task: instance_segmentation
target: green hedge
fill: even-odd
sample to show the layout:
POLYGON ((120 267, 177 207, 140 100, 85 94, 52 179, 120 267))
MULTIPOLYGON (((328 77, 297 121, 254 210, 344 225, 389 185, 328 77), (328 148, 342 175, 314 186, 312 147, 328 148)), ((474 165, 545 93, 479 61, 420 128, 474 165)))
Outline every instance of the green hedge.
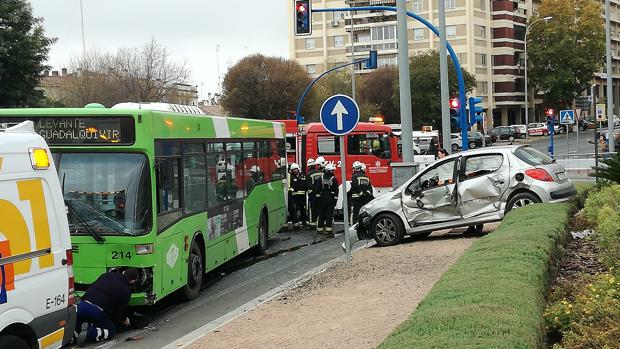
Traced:
POLYGON ((442 277, 418 306, 409 319, 398 327, 384 341, 378 348, 536 348, 544 346, 544 323, 543 315, 549 279, 551 259, 560 251, 565 239, 571 204, 538 204, 516 210, 507 215, 496 231, 476 241, 464 254, 442 277))

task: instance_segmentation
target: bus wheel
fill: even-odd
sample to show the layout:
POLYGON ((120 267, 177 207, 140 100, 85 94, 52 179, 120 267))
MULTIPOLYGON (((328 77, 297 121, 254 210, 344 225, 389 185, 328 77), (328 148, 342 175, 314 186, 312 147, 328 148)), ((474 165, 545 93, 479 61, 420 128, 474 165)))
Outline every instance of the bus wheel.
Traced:
POLYGON ((0 337, 0 348, 23 349, 31 349, 30 345, 21 338, 17 336, 11 335, 4 335, 0 337))
POLYGON ((188 274, 187 283, 183 289, 184 296, 187 300, 191 300, 196 298, 199 294, 202 284, 204 271, 202 253, 196 241, 195 240, 192 244, 188 261, 188 274))
POLYGON ((261 216, 258 227, 258 251, 261 255, 266 253, 268 249, 267 244, 268 234, 268 230, 267 219, 266 219, 264 214, 261 214, 261 216))

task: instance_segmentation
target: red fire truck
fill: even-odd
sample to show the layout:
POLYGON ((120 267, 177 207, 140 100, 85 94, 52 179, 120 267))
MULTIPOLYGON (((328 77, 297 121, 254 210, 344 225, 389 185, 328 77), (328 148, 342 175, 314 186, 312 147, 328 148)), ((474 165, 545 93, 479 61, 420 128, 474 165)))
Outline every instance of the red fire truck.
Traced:
MULTIPOLYGON (((366 165, 366 174, 371 178, 375 191, 375 195, 379 195, 392 189, 392 173, 391 162, 402 162, 402 152, 399 142, 400 137, 394 134, 389 126, 372 123, 360 122, 352 132, 345 136, 345 164, 347 171, 347 180, 350 181, 352 173, 352 166, 355 161, 360 161, 366 165)), ((307 159, 314 159, 321 156, 336 166, 336 176, 341 182, 341 170, 340 145, 339 138, 331 134, 319 123, 305 124, 300 138, 295 120, 283 120, 286 126, 287 158, 289 163, 299 161, 304 170, 307 159), (295 149, 304 149, 302 153, 297 154, 295 149)), ((341 208, 341 198, 338 199, 337 208, 341 208)))

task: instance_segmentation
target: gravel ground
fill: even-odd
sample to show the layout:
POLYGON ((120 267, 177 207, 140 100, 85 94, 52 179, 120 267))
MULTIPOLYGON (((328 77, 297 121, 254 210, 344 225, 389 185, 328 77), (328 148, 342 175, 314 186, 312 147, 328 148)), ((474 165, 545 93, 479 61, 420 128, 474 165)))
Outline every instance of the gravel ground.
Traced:
POLYGON ((375 348, 398 325, 405 320, 444 272, 452 265, 473 242, 473 238, 465 238, 459 233, 447 233, 443 232, 420 241, 411 242, 388 248, 368 248, 355 254, 351 263, 338 263, 317 274, 298 287, 291 290, 260 306, 201 338, 192 344, 191 348, 337 348, 375 348))

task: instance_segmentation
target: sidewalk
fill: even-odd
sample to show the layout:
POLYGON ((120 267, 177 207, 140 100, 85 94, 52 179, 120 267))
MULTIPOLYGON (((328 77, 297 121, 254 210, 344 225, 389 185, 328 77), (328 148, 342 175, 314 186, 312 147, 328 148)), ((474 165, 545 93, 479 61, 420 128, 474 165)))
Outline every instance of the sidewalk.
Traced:
POLYGON ((387 248, 373 248, 363 249, 356 253, 351 263, 339 262, 329 265, 300 285, 281 294, 267 302, 214 330, 206 333, 193 342, 177 343, 180 347, 207 348, 375 348, 396 327, 405 320, 441 276, 462 254, 473 243, 473 238, 464 238, 461 233, 443 231, 436 233, 425 239, 387 248))

